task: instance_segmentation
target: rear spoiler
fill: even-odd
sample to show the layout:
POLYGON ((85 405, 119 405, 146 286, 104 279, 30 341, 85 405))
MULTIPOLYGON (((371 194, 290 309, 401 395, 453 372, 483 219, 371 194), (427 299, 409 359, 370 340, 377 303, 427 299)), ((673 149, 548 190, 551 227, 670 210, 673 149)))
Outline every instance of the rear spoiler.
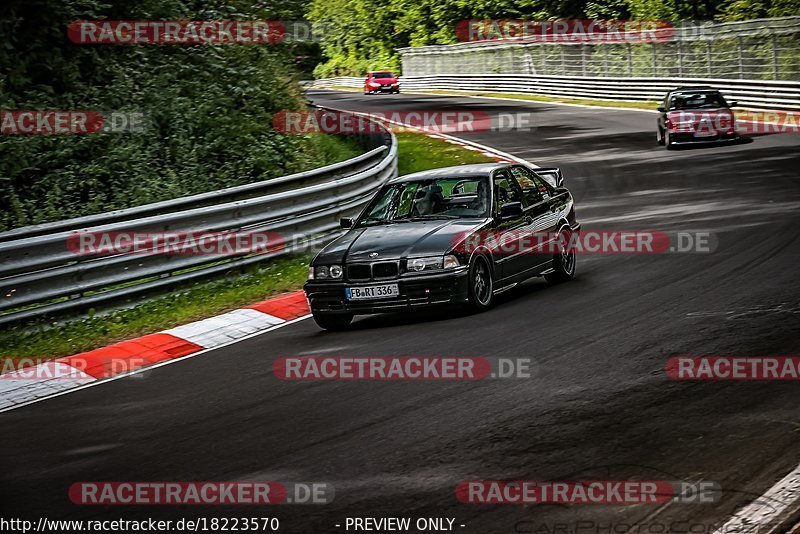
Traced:
POLYGON ((552 186, 556 188, 563 187, 564 179, 560 168, 554 167, 541 167, 532 169, 533 171, 552 186))

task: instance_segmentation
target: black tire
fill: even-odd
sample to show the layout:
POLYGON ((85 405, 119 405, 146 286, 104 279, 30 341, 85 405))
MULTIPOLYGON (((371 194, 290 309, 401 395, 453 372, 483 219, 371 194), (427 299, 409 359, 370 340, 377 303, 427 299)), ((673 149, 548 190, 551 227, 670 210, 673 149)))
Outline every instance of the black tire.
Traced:
POLYGON ((672 150, 676 147, 675 146, 672 141, 669 131, 665 131, 664 138, 664 144, 667 150, 672 150))
POLYGON ((657 142, 658 144, 663 146, 665 143, 664 137, 664 133, 660 126, 658 127, 657 138, 657 142))
POLYGON ((470 308, 476 311, 482 311, 490 308, 494 302, 493 285, 491 270, 488 260, 483 256, 475 256, 470 266, 468 280, 468 291, 470 308))
POLYGON ((559 240, 559 251, 554 256, 552 266, 554 272, 544 275, 547 282, 551 284, 556 284, 566 282, 573 279, 575 275, 577 259, 574 247, 569 245, 571 233, 563 233, 559 240))
POLYGON ((338 331, 347 330, 351 325, 353 314, 330 313, 326 314, 316 312, 312 312, 313 318, 317 325, 321 328, 332 331, 338 331))

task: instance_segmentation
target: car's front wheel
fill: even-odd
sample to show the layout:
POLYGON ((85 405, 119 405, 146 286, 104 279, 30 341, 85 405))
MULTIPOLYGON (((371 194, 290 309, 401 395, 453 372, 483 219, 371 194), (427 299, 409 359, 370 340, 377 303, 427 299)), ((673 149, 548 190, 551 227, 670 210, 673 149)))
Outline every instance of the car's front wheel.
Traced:
POLYGON ((317 325, 325 330, 338 331, 349 329, 353 318, 353 314, 331 313, 312 312, 313 318, 317 325))
POLYGON ((668 130, 666 130, 664 136, 664 144, 667 150, 673 150, 675 145, 674 144, 672 140, 672 136, 668 130))
POLYGON ((565 233, 559 241, 559 250, 554 256, 552 266, 553 272, 544 275, 546 281, 552 284, 560 283, 568 281, 574 278, 576 269, 576 254, 574 248, 570 243, 570 238, 571 234, 565 233))
POLYGON ((481 311, 490 308, 494 300, 493 285, 493 281, 488 261, 484 256, 476 256, 471 264, 469 272, 469 299, 470 307, 477 311, 481 311))
POLYGON ((657 142, 658 144, 663 146, 665 142, 664 137, 664 132, 661 128, 660 125, 657 130, 657 142))

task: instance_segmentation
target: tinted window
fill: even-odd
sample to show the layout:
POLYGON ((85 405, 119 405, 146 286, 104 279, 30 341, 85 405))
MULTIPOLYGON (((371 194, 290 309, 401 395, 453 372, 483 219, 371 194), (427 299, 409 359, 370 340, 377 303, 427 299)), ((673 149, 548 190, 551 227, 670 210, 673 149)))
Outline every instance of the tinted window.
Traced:
POLYGON ((417 218, 465 218, 488 217, 490 213, 490 198, 487 178, 441 178, 397 183, 385 186, 369 205, 362 220, 361 225, 372 225, 413 220, 417 218))
POLYGON ((502 171, 494 177, 495 200, 498 210, 505 204, 512 202, 522 202, 521 196, 516 183, 509 175, 507 171, 502 171))
POLYGON ((521 188, 524 195, 529 204, 535 204, 544 200, 549 191, 540 178, 530 171, 522 167, 512 167, 513 174, 521 188))
POLYGON ((727 107, 727 103, 719 92, 715 91, 711 92, 691 92, 674 94, 670 97, 669 110, 693 109, 708 108, 727 107))
POLYGON ((390 72, 375 72, 373 75, 374 78, 392 78, 394 77, 392 73, 390 72))

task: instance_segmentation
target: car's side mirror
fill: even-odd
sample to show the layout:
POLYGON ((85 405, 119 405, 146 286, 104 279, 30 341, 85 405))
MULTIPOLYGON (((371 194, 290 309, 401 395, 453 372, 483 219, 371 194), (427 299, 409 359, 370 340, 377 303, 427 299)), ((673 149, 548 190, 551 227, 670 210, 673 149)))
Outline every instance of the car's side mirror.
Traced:
POLYGON ((340 220, 340 224, 341 228, 346 229, 352 228, 353 226, 353 218, 349 217, 342 217, 340 220))
POLYGON ((662 107, 664 106, 659 106, 657 109, 658 112, 666 112, 666 108, 662 107))
POLYGON ((738 105, 738 102, 736 101, 731 101, 728 103, 729 107, 733 107, 738 105))
POLYGON ((522 206, 521 202, 510 202, 505 204, 501 206, 500 216, 501 220, 507 220, 517 218, 522 216, 523 212, 522 206))

